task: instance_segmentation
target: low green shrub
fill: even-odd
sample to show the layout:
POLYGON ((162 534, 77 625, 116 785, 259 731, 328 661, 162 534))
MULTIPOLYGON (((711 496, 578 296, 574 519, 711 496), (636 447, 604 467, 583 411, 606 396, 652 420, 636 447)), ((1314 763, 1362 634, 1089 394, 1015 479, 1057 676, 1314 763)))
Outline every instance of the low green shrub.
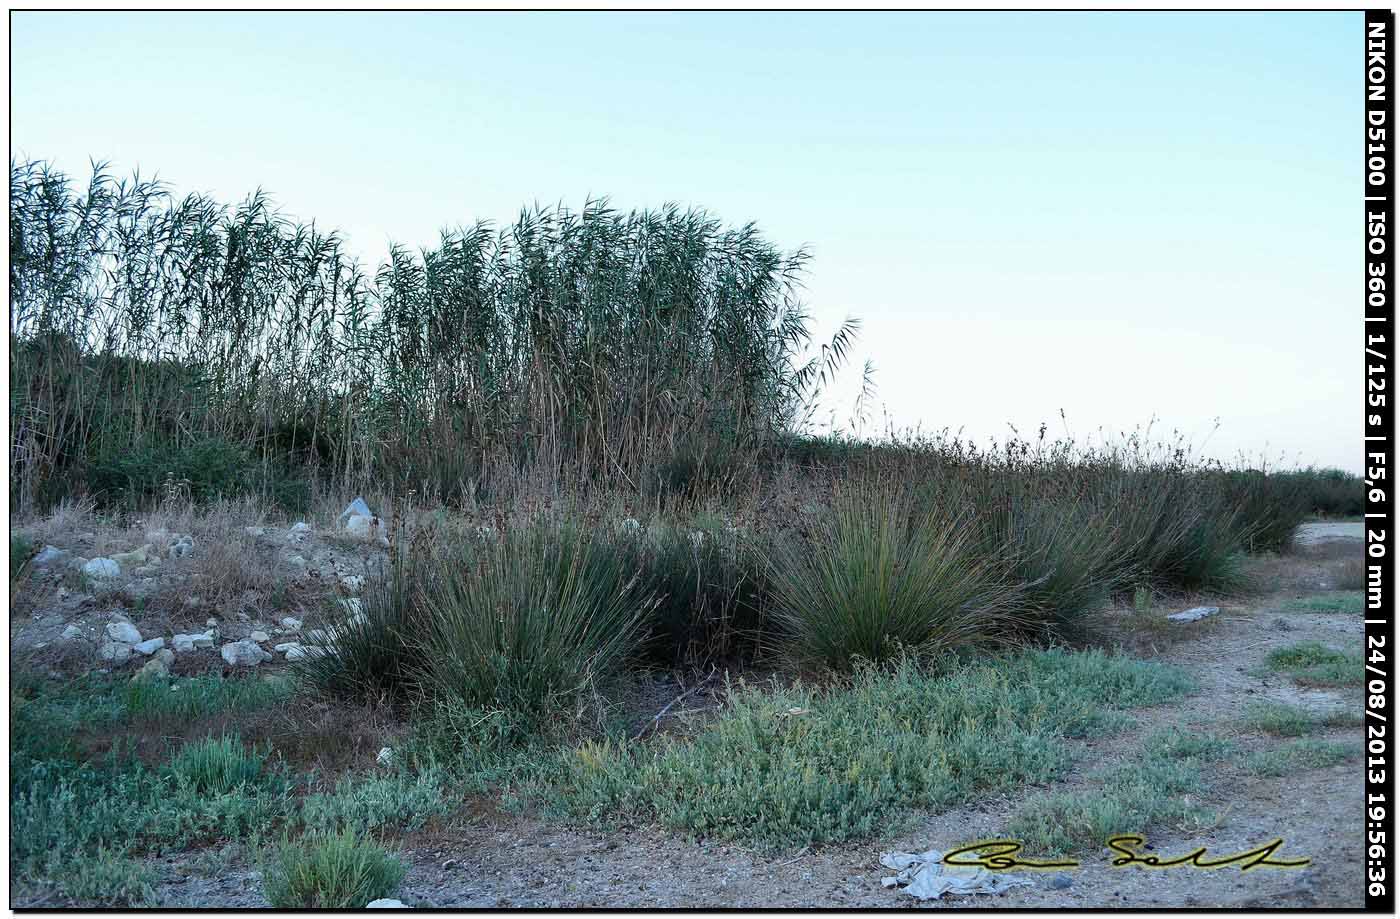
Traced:
POLYGON ((1247 706, 1242 719, 1243 727, 1284 737, 1297 737, 1329 728, 1350 727, 1360 723, 1360 717, 1352 712, 1335 711, 1324 714, 1318 714, 1298 706, 1276 702, 1256 702, 1247 706))
POLYGON ((154 895, 155 871, 140 860, 120 852, 100 848, 95 854, 78 857, 67 862, 57 879, 59 890, 82 906, 135 907, 148 905, 154 895))
POLYGON ((380 845, 347 829, 334 833, 310 833, 294 843, 284 839, 272 855, 264 872, 264 893, 274 909, 362 909, 371 901, 393 895, 406 872, 403 863, 380 845))
POLYGON ((1244 768, 1255 775, 1278 777, 1305 770, 1322 768, 1361 758, 1360 745, 1309 738, 1289 742, 1271 750, 1258 751, 1245 759, 1244 768))
POLYGON ((1071 758, 1065 738, 1104 735, 1125 726, 1122 709, 1174 699, 1190 689, 1189 679, 1173 668, 1093 652, 1031 651, 998 661, 944 661, 944 670, 903 658, 888 670, 859 664, 845 683, 825 689, 731 686, 725 712, 690 736, 641 746, 612 740, 592 741, 556 758, 521 787, 523 793, 540 799, 546 808, 569 819, 608 825, 620 820, 652 821, 697 837, 732 839, 772 850, 891 832, 910 809, 946 807, 998 789, 1049 781, 1063 774, 1071 758))
POLYGON ((1029 852, 1055 854, 1101 848, 1109 837, 1125 833, 1143 834, 1155 823, 1209 822, 1214 815, 1194 801, 1207 786, 1207 772, 1202 767, 1229 754, 1233 746, 1223 739, 1173 728, 1147 737, 1142 762, 1109 769, 1092 776, 1102 785, 1084 792, 1061 792, 1039 795, 1020 807, 1007 826, 1007 836, 1020 840, 1029 852))
POLYGON ((312 830, 327 831, 346 829, 361 832, 391 828, 399 832, 410 832, 423 827, 430 818, 448 816, 454 809, 454 801, 445 776, 438 769, 429 769, 413 775, 403 772, 339 780, 332 792, 307 795, 302 802, 300 818, 303 825, 312 830))
POLYGON ((1359 659, 1315 641, 1306 641, 1273 650, 1266 658, 1266 666, 1270 669, 1285 673, 1301 686, 1336 687, 1358 684, 1364 680, 1364 666, 1359 659))
POLYGON ((1364 608, 1364 594, 1354 591, 1337 591, 1321 595, 1287 600, 1280 607, 1281 611, 1288 612, 1354 614, 1360 614, 1364 608))

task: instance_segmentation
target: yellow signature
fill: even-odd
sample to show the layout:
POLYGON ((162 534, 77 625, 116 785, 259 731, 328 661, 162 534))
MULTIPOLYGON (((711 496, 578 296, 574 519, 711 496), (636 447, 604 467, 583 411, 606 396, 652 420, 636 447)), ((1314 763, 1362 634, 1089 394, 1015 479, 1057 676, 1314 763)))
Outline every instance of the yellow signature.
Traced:
MULTIPOLYGON (((1284 844, 1281 837, 1249 850, 1235 854, 1208 858, 1208 848, 1201 847, 1183 855, 1171 857, 1140 853, 1134 849, 1147 843, 1145 837, 1134 834, 1123 834, 1108 838, 1106 847, 1118 855, 1110 862, 1113 867, 1136 865, 1148 868, 1190 867, 1208 869, 1237 865, 1242 872, 1258 867, 1299 868, 1311 864, 1311 859, 1276 860, 1272 858, 1284 844)), ((950 851, 943 856, 942 863, 952 866, 982 867, 992 871, 1023 869, 1032 870, 1050 870, 1079 867, 1077 860, 1049 861, 1031 860, 1017 857, 1024 845, 1019 841, 1003 839, 978 842, 950 851)))

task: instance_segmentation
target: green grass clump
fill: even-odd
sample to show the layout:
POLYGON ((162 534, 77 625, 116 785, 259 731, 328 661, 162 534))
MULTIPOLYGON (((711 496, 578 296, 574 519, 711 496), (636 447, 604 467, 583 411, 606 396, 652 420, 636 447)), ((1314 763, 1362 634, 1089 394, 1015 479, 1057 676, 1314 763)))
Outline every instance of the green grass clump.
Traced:
POLYGON ((1288 775, 1301 770, 1324 768, 1358 758, 1361 751, 1353 744, 1308 738, 1289 742, 1274 749, 1256 752, 1245 759, 1244 768, 1255 775, 1273 777, 1288 775))
POLYGON ((154 894, 155 872, 139 859, 100 847, 95 854, 82 856, 69 861, 56 881, 60 891, 78 904, 86 906, 135 907, 149 905, 154 894))
POLYGON ((437 694, 469 706, 484 705, 528 712, 548 712, 569 704, 613 675, 624 660, 635 653, 651 598, 640 593, 636 576, 581 531, 550 524, 540 524, 445 555, 426 595, 422 641, 426 675, 437 694))
POLYGON ((304 657, 293 663, 293 671, 323 693, 342 698, 375 699, 387 694, 403 695, 418 689, 423 676, 424 656, 420 642, 423 632, 423 592, 434 571, 424 544, 431 534, 424 531, 417 540, 397 539, 388 568, 367 578, 361 597, 362 617, 339 617, 326 631, 332 636, 320 644, 327 653, 304 657))
POLYGON ((277 848, 264 872, 264 893, 274 909, 362 909, 371 901, 393 895, 406 872, 403 863, 378 844, 349 830, 335 833, 311 833, 295 843, 285 840, 277 848))
POLYGON ((200 794, 222 795, 246 785, 256 784, 261 775, 267 754, 247 749, 236 735, 227 735, 217 738, 208 738, 184 745, 170 762, 168 771, 180 785, 200 794))
POLYGON ((20 534, 12 532, 10 537, 9 575, 11 582, 20 574, 31 557, 36 553, 36 549, 32 541, 20 534))
POLYGON ((293 691, 292 681, 282 678, 226 678, 217 674, 177 679, 159 679, 127 683, 117 688, 123 706, 122 717, 131 721, 168 719, 186 722, 225 712, 249 712, 277 704, 290 698, 293 691))
POLYGON ((1102 784, 1090 791, 1043 794, 1021 807, 1008 825, 1006 836, 1020 840, 1030 852, 1058 854, 1102 847, 1109 837, 1123 833, 1142 833, 1155 824, 1209 823, 1212 813, 1188 798, 1197 798, 1208 784, 1202 767, 1227 755, 1233 749, 1227 740, 1173 728, 1147 737, 1142 762, 1106 770, 1092 777, 1102 784))
POLYGON ((1276 649, 1266 657, 1266 666, 1270 669, 1287 674, 1299 685, 1319 687, 1339 687, 1362 683, 1364 676, 1364 666, 1358 659, 1316 641, 1306 641, 1276 649))
POLYGON ((332 792, 307 795, 301 804, 300 822, 309 829, 327 831, 347 829, 359 832, 389 829, 399 832, 411 832, 424 826, 429 819, 449 815, 455 809, 454 796, 445 776, 440 770, 429 769, 415 775, 403 772, 339 780, 332 792))
POLYGON ((572 819, 607 824, 622 818, 652 821, 694 836, 732 839, 774 850, 887 833, 910 808, 946 807, 994 790, 1045 782, 1062 775, 1070 760, 1065 738, 1105 734, 1122 727, 1121 709, 1167 701, 1189 690, 1189 679, 1172 668, 1092 652, 1032 651, 994 662, 960 662, 943 672, 906 658, 889 671, 859 665, 844 684, 826 689, 732 686, 725 713, 689 738, 639 746, 610 741, 588 743, 557 759, 546 776, 535 779, 529 793, 542 797, 548 809, 572 819))
POLYGON ((1364 598, 1362 593, 1354 591, 1337 591, 1315 596, 1287 600, 1279 608, 1285 612, 1336 614, 1360 614, 1363 610, 1364 598))
POLYGON ((792 658, 848 671, 857 660, 883 662, 908 652, 927 654, 994 639, 1019 609, 1017 589, 1000 582, 993 559, 975 557, 967 517, 943 515, 931 506, 919 507, 907 490, 877 482, 862 482, 838 493, 829 514, 819 517, 811 544, 779 547, 772 561, 777 621, 783 646, 792 658))
POLYGON ((1343 711, 1332 711, 1322 716, 1300 707, 1279 702, 1259 702, 1248 705, 1241 723, 1247 728, 1284 737, 1298 737, 1329 728, 1350 727, 1361 723, 1360 715, 1343 711))

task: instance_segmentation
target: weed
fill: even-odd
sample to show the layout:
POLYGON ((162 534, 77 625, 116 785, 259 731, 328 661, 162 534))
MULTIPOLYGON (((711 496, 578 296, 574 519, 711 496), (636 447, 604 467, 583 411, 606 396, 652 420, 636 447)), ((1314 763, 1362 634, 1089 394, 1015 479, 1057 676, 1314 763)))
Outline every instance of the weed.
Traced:
POLYGON ((1124 723, 1104 713, 1177 697, 1190 685, 1178 671, 1100 653, 1026 652, 998 663, 946 662, 943 672, 904 658, 890 672, 859 665, 846 683, 828 689, 731 687, 726 713, 686 739, 662 739, 650 747, 627 746, 613 739, 591 741, 556 759, 545 773, 521 787, 555 812, 574 819, 605 823, 627 817, 652 820, 695 836, 735 839, 776 850, 888 832, 908 808, 943 808, 998 789, 1048 781, 1062 774, 1070 759, 1064 738, 1109 733, 1124 723))
POLYGON ((345 829, 361 832, 391 828, 399 832, 409 832, 421 828, 430 818, 446 816, 454 810, 454 802, 444 775, 438 770, 429 769, 416 775, 401 773, 342 779, 331 793, 310 794, 303 800, 300 820, 308 829, 329 831, 345 829))
POLYGON ((121 853, 99 848, 95 854, 76 857, 67 863, 58 880, 60 891, 80 904, 87 906, 131 907, 148 905, 154 893, 155 872, 140 860, 121 853))
POLYGON ((1270 669, 1285 673, 1302 686, 1335 687, 1359 684, 1365 676, 1362 663, 1351 656, 1315 641, 1307 641, 1276 649, 1266 657, 1266 666, 1270 669))
POLYGON ((185 745, 169 763, 169 772, 179 784, 197 793, 217 796, 239 789, 242 785, 255 783, 261 775, 266 754, 246 749, 238 737, 225 735, 219 738, 208 738, 185 745))
POLYGON ((1093 776, 1102 786, 1086 792, 1060 792, 1039 796, 1021 807, 1008 825, 1007 835, 1022 841, 1029 851, 1055 853, 1086 850, 1102 846, 1109 837, 1126 832, 1142 833, 1153 824, 1194 822, 1203 824, 1213 819, 1210 811, 1189 799, 1194 791, 1197 798, 1207 784, 1202 766, 1225 756, 1233 749, 1227 741, 1212 736, 1194 734, 1175 728, 1149 736, 1144 744, 1144 758, 1140 763, 1113 768, 1093 776))
POLYGON ((1244 727, 1266 733, 1288 737, 1298 737, 1328 728, 1355 726, 1360 723, 1360 717, 1352 713, 1341 711, 1334 711, 1320 715, 1298 706, 1274 702, 1256 702, 1246 708, 1242 721, 1244 727))
POLYGON ((395 892, 405 872, 402 862, 379 845, 348 830, 335 833, 310 833, 294 843, 284 839, 270 858, 264 873, 264 892, 274 909, 360 909, 373 900, 386 897, 395 892))
POLYGON ((1336 591, 1321 595, 1287 600, 1280 607, 1281 611, 1290 612, 1332 614, 1360 614, 1363 610, 1364 597, 1361 593, 1349 591, 1336 591))
POLYGON ((1361 754, 1354 744, 1309 738, 1290 742, 1273 749, 1255 752, 1244 760, 1244 769, 1256 775, 1274 777, 1288 775, 1301 770, 1323 768, 1358 758, 1361 754))

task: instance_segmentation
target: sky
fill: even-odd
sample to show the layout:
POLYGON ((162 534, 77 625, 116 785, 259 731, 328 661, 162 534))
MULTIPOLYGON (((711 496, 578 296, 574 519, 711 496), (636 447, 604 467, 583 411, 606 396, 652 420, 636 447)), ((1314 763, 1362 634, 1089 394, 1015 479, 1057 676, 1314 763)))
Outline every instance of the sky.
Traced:
MULTIPOLYGON (((812 253, 804 296, 820 339, 851 315, 864 323, 855 358, 875 363, 876 401, 865 435, 885 427, 950 429, 981 440, 1039 428, 1086 441, 1147 425, 1182 432, 1206 455, 1361 469, 1361 13, 695 13, 15 13, 11 14, 11 157, 44 159, 82 176, 91 157, 233 203, 260 186, 290 215, 341 231, 368 264, 383 258, 390 241, 429 246, 443 227, 512 220, 522 206, 607 196, 620 209, 697 204, 732 225, 752 221, 778 246, 812 253)), ((855 366, 828 396, 837 423, 848 426, 860 374, 855 366)))

